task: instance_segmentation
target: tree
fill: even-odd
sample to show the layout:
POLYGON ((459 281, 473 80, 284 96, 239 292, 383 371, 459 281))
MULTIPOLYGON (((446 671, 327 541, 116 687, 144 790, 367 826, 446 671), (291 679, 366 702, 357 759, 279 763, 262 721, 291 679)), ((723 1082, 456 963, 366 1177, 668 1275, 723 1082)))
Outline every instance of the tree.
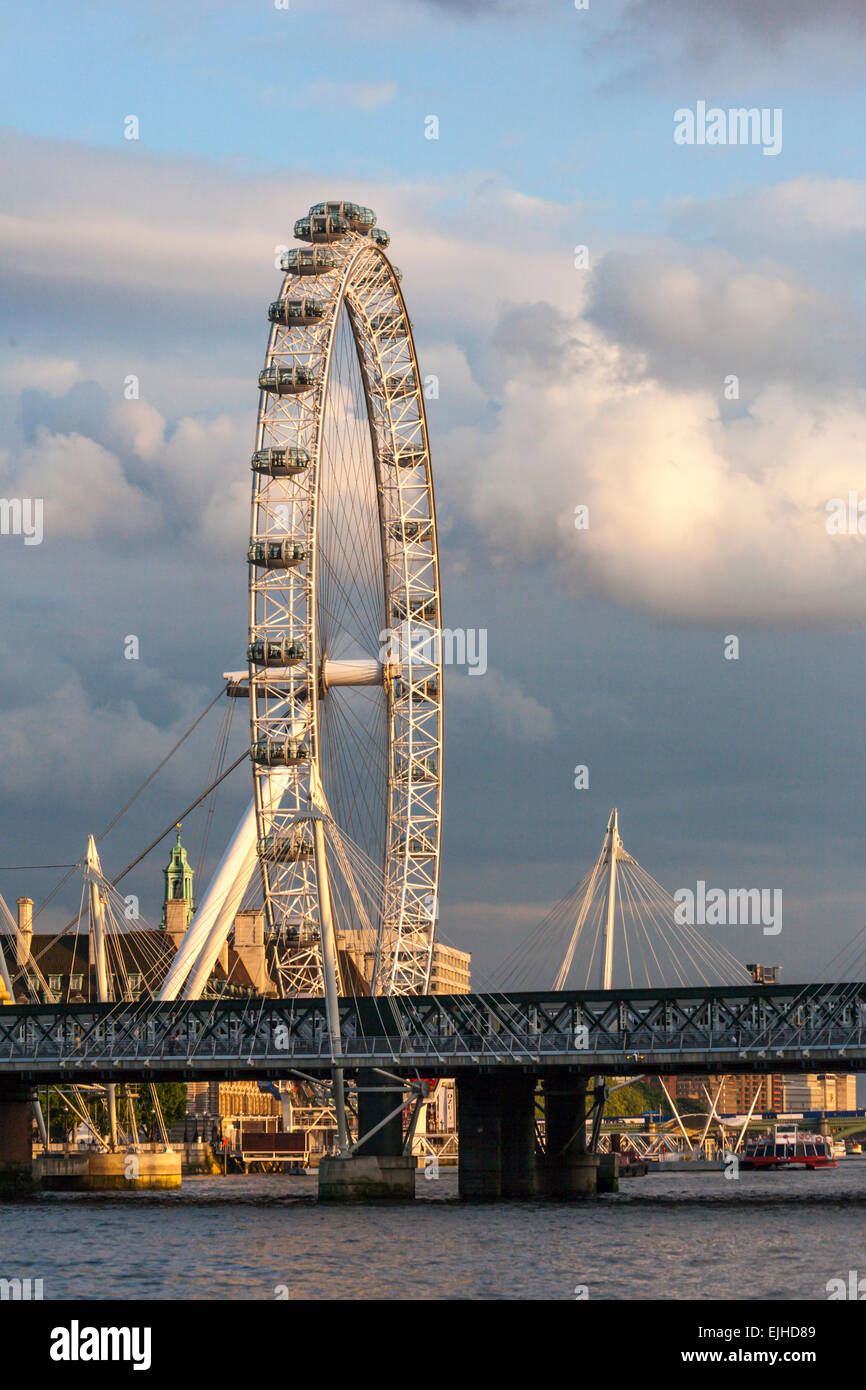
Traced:
MULTIPOLYGON (((187 1098, 186 1084, 179 1082, 157 1083, 155 1087, 166 1129, 186 1114, 187 1098)), ((159 1140, 161 1136, 151 1093, 150 1086, 141 1086, 135 1104, 136 1115, 139 1125, 144 1127, 149 1140, 159 1140)))

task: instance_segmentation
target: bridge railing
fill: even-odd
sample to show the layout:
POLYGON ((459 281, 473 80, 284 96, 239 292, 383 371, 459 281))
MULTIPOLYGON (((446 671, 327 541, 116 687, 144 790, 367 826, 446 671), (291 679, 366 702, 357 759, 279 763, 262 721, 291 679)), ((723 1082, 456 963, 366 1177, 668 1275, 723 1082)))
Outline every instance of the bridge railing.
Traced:
MULTIPOLYGON (((707 1053, 733 1063, 740 1057, 752 1064, 795 1052, 862 1050, 866 1041, 866 985, 724 990, 578 994, 415 996, 340 1001, 343 1062, 392 1061, 412 1065, 484 1062, 543 1063, 546 1058, 566 1058, 577 1063, 614 1056, 651 1067, 655 1059, 707 1053)), ((127 1005, 7 1005, 0 1009, 0 1069, 59 1065, 70 1069, 186 1062, 191 1068, 225 1062, 234 1066, 332 1061, 331 1044, 322 1000, 259 1000, 168 1005, 148 1002, 127 1005)))

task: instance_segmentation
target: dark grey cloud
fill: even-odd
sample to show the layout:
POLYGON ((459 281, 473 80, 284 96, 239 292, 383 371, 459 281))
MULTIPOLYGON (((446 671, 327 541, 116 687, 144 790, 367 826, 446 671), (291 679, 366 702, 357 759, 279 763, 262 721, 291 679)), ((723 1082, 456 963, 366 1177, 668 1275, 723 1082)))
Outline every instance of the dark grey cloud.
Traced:
POLYGON ((521 363, 531 371, 536 371, 547 375, 566 375, 575 370, 586 357, 588 351, 587 346, 575 332, 573 323, 554 305, 542 301, 536 303, 504 306, 491 336, 490 345, 495 354, 521 363))
POLYGON ((800 30, 838 26, 840 30, 849 26, 866 31, 866 9, 860 0, 821 0, 820 5, 811 0, 732 0, 703 0, 697 4, 689 0, 632 0, 625 9, 624 21, 650 32, 662 27, 672 32, 689 32, 695 35, 702 34, 710 44, 721 29, 734 28, 773 46, 800 30))

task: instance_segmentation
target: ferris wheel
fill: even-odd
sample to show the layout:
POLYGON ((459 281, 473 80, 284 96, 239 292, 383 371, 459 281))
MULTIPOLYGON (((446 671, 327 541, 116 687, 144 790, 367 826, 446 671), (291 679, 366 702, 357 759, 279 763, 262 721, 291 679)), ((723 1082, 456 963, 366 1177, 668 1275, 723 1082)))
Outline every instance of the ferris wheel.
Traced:
POLYGON ((260 391, 253 475, 249 564, 249 690, 257 833, 271 969, 285 995, 323 994, 329 932, 344 947, 367 941, 353 953, 368 988, 378 994, 425 992, 429 984, 437 912, 441 827, 442 690, 440 585, 433 488, 424 404, 411 327, 396 270, 384 252, 390 241, 371 210, 346 201, 320 203, 294 225, 295 237, 303 244, 282 254, 282 292, 269 308, 270 331, 260 391))

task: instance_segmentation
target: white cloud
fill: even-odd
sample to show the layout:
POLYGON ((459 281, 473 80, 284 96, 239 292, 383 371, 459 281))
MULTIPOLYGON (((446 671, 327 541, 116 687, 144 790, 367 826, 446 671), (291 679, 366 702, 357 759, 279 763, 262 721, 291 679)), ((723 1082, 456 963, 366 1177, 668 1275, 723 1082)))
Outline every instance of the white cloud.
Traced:
POLYGON ((615 253, 603 259, 592 279, 587 313, 619 346, 645 354, 647 373, 681 384, 693 382, 720 389, 728 373, 738 374, 745 395, 753 395, 757 384, 772 380, 799 380, 811 385, 833 373, 850 373, 853 334, 840 307, 787 272, 747 266, 728 253, 718 250, 693 251, 681 245, 664 252, 615 253))
POLYGON ((59 539, 126 541, 141 538, 154 527, 158 514, 157 508, 142 492, 127 481, 118 458, 95 441, 79 434, 61 435, 39 429, 35 443, 23 449, 14 457, 7 456, 2 470, 5 495, 26 498, 44 498, 44 532, 47 545, 59 539))
POLYGON ((47 386, 53 393, 62 392, 83 378, 80 366, 74 359, 64 357, 19 353, 9 350, 0 357, 0 388, 12 391, 17 391, 37 383, 47 386))
MULTIPOLYGON (((857 618, 864 565, 859 544, 825 534, 826 502, 860 485, 866 415, 854 368, 863 345, 845 295, 814 283, 829 246, 840 234, 858 236, 866 220, 863 186, 834 179, 816 192, 825 212, 810 214, 812 184, 799 179, 759 194, 676 207, 674 216, 709 236, 757 213, 760 241, 753 255, 672 239, 604 257, 599 246, 590 275, 573 270, 567 209, 534 208, 496 179, 465 177, 386 188, 362 180, 347 191, 383 214, 419 333, 422 373, 440 377, 440 397, 429 408, 439 500, 454 569, 467 524, 475 528, 471 546, 504 563, 546 564, 574 592, 599 593, 636 608, 716 623, 857 618), (799 269, 769 256, 774 226, 811 240, 799 269), (740 419, 723 401, 724 377, 740 377, 740 419), (590 531, 574 531, 574 507, 590 506, 590 531)), ((57 153, 42 142, 17 140, 15 215, 0 220, 0 247, 15 274, 52 270, 116 312, 120 284, 134 287, 141 324, 170 322, 177 353, 166 358, 161 331, 141 365, 142 401, 117 403, 98 442, 56 432, 16 465, 22 489, 47 476, 71 534, 108 535, 122 514, 139 534, 153 535, 154 515, 215 557, 236 553, 245 536, 257 369, 264 340, 264 307, 280 279, 273 267, 274 237, 290 238, 286 186, 297 214, 322 194, 322 180, 310 174, 247 177, 191 162, 149 160, 146 189, 138 162, 126 155, 69 148, 52 201, 45 192, 57 153), (232 311, 256 344, 214 361, 226 338, 212 325, 232 311), (62 229, 66 254, 62 265, 29 244, 30 227, 55 245, 62 229)), ((89 351, 114 392, 125 364, 108 362, 100 340, 78 336, 74 373, 90 375, 89 351)), ((51 373, 33 360, 33 384, 51 390, 51 373)))
POLYGON ((303 105, 309 103, 321 108, 327 109, 349 107, 364 111, 376 110, 392 101, 397 96, 398 86, 394 81, 377 84, 355 83, 347 83, 325 80, 309 84, 296 95, 296 102, 303 105))

